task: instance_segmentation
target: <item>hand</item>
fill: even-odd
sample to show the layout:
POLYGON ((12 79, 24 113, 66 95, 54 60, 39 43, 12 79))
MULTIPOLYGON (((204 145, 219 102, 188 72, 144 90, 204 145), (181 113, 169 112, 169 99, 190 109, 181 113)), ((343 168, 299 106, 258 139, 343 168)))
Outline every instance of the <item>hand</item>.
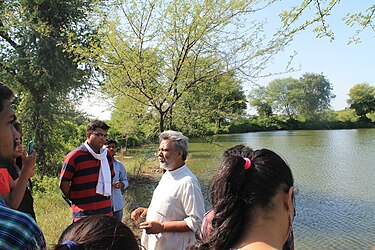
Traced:
POLYGON ((118 189, 122 189, 124 184, 121 182, 115 182, 117 183, 113 183, 112 186, 113 188, 118 189))
POLYGON ((155 234, 159 233, 163 231, 163 224, 161 222, 153 221, 146 222, 148 221, 141 223, 140 226, 141 229, 145 229, 147 234, 155 234))
POLYGON ((25 148, 23 146, 22 157, 23 158, 27 157, 27 153, 25 148))
POLYGON ((22 159, 23 165, 21 172, 21 173, 26 175, 28 180, 30 178, 35 174, 36 156, 35 152, 33 152, 33 153, 29 155, 22 159))
POLYGON ((138 222, 142 219, 146 217, 147 213, 147 208, 140 207, 136 209, 131 213, 131 219, 134 221, 138 222))

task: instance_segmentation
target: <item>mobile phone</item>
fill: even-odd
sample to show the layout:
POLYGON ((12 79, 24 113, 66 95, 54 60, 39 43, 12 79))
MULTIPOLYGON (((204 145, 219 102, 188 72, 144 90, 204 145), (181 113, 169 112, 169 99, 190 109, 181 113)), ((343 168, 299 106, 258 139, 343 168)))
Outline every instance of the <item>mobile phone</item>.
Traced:
POLYGON ((33 151, 34 144, 33 140, 30 140, 28 144, 28 154, 30 155, 33 151))

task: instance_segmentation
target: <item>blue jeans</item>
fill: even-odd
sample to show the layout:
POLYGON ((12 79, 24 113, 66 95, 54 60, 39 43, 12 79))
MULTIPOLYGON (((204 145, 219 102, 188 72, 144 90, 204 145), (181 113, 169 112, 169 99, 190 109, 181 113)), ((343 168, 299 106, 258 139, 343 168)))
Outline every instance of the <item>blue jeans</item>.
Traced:
POLYGON ((122 221, 123 213, 123 209, 113 212, 113 216, 119 220, 122 221))

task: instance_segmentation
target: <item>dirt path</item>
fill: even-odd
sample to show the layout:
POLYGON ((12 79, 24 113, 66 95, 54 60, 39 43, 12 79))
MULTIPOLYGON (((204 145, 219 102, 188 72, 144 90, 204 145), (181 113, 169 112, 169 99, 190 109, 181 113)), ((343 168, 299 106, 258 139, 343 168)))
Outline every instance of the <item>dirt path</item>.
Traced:
MULTIPOLYGON (((141 175, 136 177, 134 176, 128 176, 129 182, 132 185, 129 185, 129 190, 136 187, 149 185, 154 186, 156 186, 162 174, 162 168, 161 170, 158 166, 156 167, 150 167, 143 169, 141 175)), ((127 197, 126 199, 126 203, 127 203, 124 210, 123 222, 132 229, 136 237, 140 240, 141 235, 143 230, 139 229, 139 224, 134 222, 130 219, 130 215, 133 210, 138 207, 138 206, 137 202, 127 197)))

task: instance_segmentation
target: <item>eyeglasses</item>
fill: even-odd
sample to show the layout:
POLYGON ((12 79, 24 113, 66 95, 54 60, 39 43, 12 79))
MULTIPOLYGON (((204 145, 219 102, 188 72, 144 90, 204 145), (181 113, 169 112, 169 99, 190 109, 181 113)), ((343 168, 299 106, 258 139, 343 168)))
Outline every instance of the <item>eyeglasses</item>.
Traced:
POLYGON ((101 139, 107 139, 109 137, 108 134, 102 134, 98 132, 94 131, 92 131, 92 135, 93 134, 97 136, 101 139))

